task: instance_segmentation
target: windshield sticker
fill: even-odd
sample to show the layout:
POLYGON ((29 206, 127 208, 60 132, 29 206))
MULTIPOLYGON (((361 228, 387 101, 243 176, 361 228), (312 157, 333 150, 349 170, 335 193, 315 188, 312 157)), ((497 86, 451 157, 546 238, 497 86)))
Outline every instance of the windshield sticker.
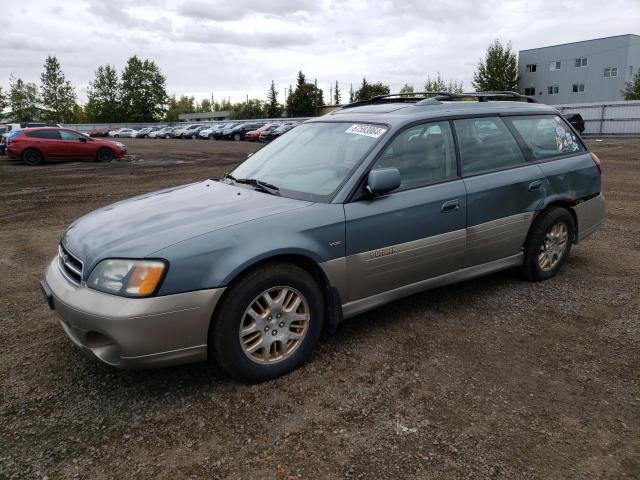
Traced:
POLYGON ((386 128, 372 125, 358 124, 353 124, 344 132, 347 133, 366 136, 374 138, 378 138, 386 132, 386 128))

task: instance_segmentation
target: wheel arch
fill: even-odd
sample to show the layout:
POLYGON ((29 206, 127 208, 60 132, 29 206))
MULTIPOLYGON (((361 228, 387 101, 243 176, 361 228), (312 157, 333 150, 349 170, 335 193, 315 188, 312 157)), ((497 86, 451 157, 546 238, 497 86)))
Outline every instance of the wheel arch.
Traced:
POLYGON ((39 148, 30 146, 25 148, 21 151, 19 155, 19 159, 22 160, 24 154, 29 151, 34 151, 40 154, 42 161, 46 161, 46 158, 44 154, 39 148))
MULTIPOLYGON (((342 320, 342 306, 340 296, 338 292, 331 284, 325 273, 315 260, 309 256, 299 253, 282 253, 254 260, 235 273, 229 281, 225 290, 213 310, 209 324, 208 339, 210 335, 216 316, 223 302, 228 295, 233 285, 249 272, 257 268, 270 264, 292 264, 302 269, 311 275, 314 280, 316 281, 322 292, 325 305, 325 325, 332 334, 335 330, 335 328, 342 320)), ((211 347, 209 344, 208 351, 208 355, 212 357, 211 347)))
POLYGON ((574 235, 573 242, 577 243, 579 227, 577 215, 573 207, 577 202, 575 198, 558 198, 549 202, 541 209, 537 211, 533 219, 527 235, 527 239, 532 228, 537 218, 543 213, 557 207, 563 208, 570 212, 574 221, 574 235))

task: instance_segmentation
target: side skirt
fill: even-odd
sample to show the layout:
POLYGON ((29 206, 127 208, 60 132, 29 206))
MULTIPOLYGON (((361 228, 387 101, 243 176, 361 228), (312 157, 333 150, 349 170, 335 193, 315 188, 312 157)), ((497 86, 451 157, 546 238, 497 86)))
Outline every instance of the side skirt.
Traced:
POLYGON ((521 252, 515 255, 501 259, 470 267, 436 277, 431 278, 418 282, 347 303, 342 305, 343 313, 343 318, 348 318, 370 310, 387 303, 427 290, 440 287, 446 285, 463 281, 498 271, 515 267, 523 264, 524 253, 521 252))

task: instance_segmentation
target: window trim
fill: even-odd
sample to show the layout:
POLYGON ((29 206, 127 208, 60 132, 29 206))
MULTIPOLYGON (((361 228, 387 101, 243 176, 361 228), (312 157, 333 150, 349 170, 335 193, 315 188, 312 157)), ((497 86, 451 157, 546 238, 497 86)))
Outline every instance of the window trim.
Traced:
POLYGON ((525 87, 524 90, 524 95, 531 96, 535 96, 536 88, 534 87, 525 87), (533 89, 533 93, 527 93, 527 90, 531 90, 529 89, 533 89))
POLYGON ((588 57, 584 56, 582 57, 576 57, 574 63, 575 68, 587 68, 588 66, 588 57), (585 60, 584 65, 582 65, 582 60, 585 60), (579 60, 581 64, 579 65, 577 65, 577 64, 579 60))
POLYGON ((562 61, 560 60, 555 60, 553 61, 549 61, 549 71, 557 71, 562 69, 562 61), (555 68, 551 68, 551 65, 553 64, 555 68), (558 68, 558 64, 560 64, 559 66, 558 68))
POLYGON ((555 95, 559 94, 559 85, 547 85, 547 95, 555 95), (550 94, 549 89, 552 89, 550 94), (553 90, 554 89, 557 91, 553 92, 553 90))
POLYGON ((537 63, 532 63, 534 64, 526 64, 525 69, 526 69, 526 73, 537 73, 537 63), (533 69, 530 69, 530 67, 533 67, 533 69))
POLYGON ((618 67, 616 66, 607 66, 609 67, 604 67, 603 72, 603 77, 606 78, 617 78, 618 76, 618 67), (607 71, 608 69, 609 71, 609 75, 606 75, 607 71), (612 74, 615 69, 615 75, 612 74))
POLYGON ((581 82, 577 83, 573 83, 572 86, 572 93, 585 93, 585 84, 581 82), (582 90, 581 90, 578 88, 576 91, 575 87, 579 87, 581 86, 582 86, 582 90))

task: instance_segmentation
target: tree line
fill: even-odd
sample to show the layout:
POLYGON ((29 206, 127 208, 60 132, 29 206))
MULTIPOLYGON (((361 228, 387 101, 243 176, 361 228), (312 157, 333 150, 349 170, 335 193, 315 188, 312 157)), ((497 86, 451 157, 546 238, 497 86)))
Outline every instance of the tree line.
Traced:
MULTIPOLYGON (((289 85, 282 102, 279 98, 279 92, 272 80, 265 100, 254 98, 241 102, 232 103, 230 99, 204 99, 199 102, 192 96, 168 96, 166 90, 166 77, 154 62, 134 55, 128 59, 120 75, 112 65, 99 66, 87 91, 87 103, 79 105, 75 89, 65 77, 60 64, 55 56, 47 56, 39 85, 11 75, 8 93, 0 87, 0 112, 10 109, 6 115, 19 122, 39 120, 55 123, 97 123, 177 121, 180 113, 229 111, 232 119, 317 116, 318 108, 325 104, 323 90, 317 86, 317 81, 309 81, 303 72, 299 70, 295 85, 289 85)), ((472 83, 476 91, 506 90, 518 91, 517 56, 509 43, 504 45, 496 39, 489 47, 475 70, 472 83)), ((350 85, 347 91, 336 82, 330 86, 329 103, 336 105, 366 100, 374 96, 390 94, 390 86, 381 82, 370 82, 365 77, 357 89, 350 85)), ((463 92, 463 83, 455 79, 444 79, 439 72, 434 77, 428 76, 423 89, 428 92, 463 92)), ((626 100, 640 99, 640 70, 622 92, 626 100)), ((415 93, 414 86, 405 84, 398 93, 415 93)))

